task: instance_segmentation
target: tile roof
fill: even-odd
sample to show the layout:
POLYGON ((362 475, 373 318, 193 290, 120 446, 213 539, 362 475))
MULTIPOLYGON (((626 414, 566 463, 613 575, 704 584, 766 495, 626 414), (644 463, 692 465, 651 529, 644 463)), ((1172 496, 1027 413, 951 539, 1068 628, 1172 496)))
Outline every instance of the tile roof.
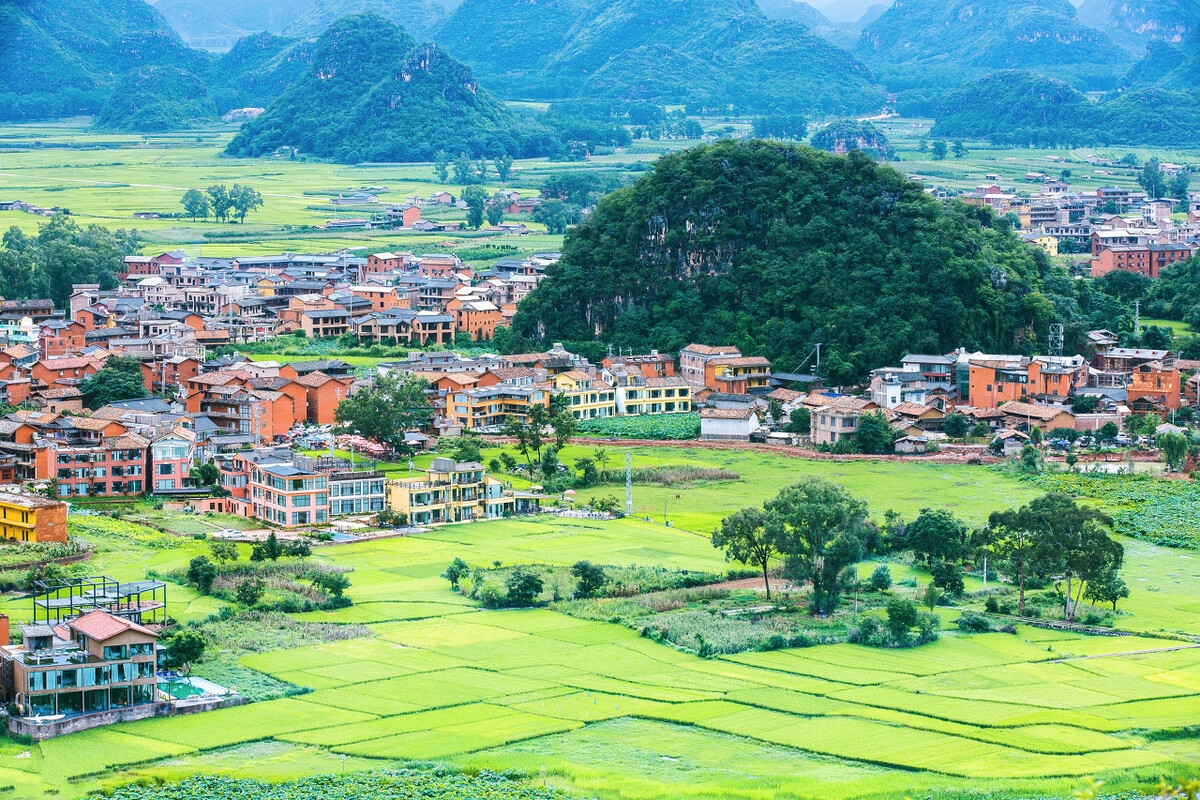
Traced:
POLYGON ((734 346, 711 346, 699 344, 691 344, 682 349, 688 352, 704 355, 729 355, 736 354, 740 355, 740 350, 734 346))
POLYGON ((747 407, 740 409, 713 409, 705 408, 700 411, 700 417, 703 419, 717 419, 748 420, 754 413, 753 408, 747 407))
POLYGON ((70 628, 98 642, 102 642, 129 631, 133 631, 157 638, 157 634, 150 630, 129 620, 115 616, 99 609, 87 613, 76 619, 67 623, 70 628))

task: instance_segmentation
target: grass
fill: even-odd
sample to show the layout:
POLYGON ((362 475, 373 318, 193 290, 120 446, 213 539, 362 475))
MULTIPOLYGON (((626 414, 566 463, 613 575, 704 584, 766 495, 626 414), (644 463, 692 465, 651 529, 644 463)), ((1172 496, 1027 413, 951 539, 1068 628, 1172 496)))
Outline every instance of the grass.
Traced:
MULTIPOLYGON (((635 448, 635 465, 688 464, 733 470, 742 479, 677 488, 689 526, 626 520, 521 519, 438 528, 428 534, 321 549, 316 558, 352 568, 351 608, 299 615, 303 621, 370 628, 368 637, 310 643, 293 638, 230 656, 241 673, 312 689, 309 693, 201 715, 156 719, 88 732, 34 747, 13 795, 34 797, 53 787, 69 798, 123 779, 172 778, 199 772, 282 779, 338 770, 338 753, 360 767, 415 760, 541 773, 550 784, 601 798, 834 797, 965 796, 983 791, 999 797, 1064 795, 1086 777, 1104 777, 1114 791, 1181 771, 1195 750, 1184 740, 1143 735, 1191 725, 1200 713, 1200 649, 1130 655, 1182 644, 1149 636, 1099 639, 1020 626, 1017 634, 946 635, 934 644, 901 652, 837 644, 704 660, 646 639, 626 627, 540 610, 480 611, 437 576, 455 556, 477 566, 570 563, 638 564, 719 572, 729 567, 703 534, 730 508, 759 503, 798 474, 822 474, 844 482, 867 500, 875 517, 888 507, 910 516, 923 505, 951 504, 972 521, 1033 495, 1031 487, 989 470, 904 463, 827 463, 739 452, 635 448), (70 773, 89 776, 67 783, 56 767, 67 744, 82 754, 70 773)), ((1130 597, 1115 624, 1143 633, 1167 628, 1197 633, 1200 616, 1191 553, 1126 539, 1130 597)), ((165 550, 101 531, 94 567, 126 579, 183 565, 206 544, 181 537, 165 550)), ((172 586, 172 615, 207 601, 172 586)), ((895 580, 924 579, 922 570, 888 561, 895 580)), ((12 598, 0 608, 27 619, 29 600, 12 598)), ((636 486, 634 503, 645 508, 654 487, 636 486)), ((595 448, 571 447, 563 457, 579 457, 595 448)))

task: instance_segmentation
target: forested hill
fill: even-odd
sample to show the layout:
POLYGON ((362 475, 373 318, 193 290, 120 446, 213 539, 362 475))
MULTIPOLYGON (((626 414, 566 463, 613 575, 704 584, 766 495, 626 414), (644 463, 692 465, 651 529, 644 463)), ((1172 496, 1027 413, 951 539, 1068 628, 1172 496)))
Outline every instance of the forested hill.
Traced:
POLYGON ((904 0, 893 5, 862 33, 857 52, 892 91, 936 85, 953 86, 993 71, 1016 68, 1027 69, 1070 82, 1082 89, 1109 90, 1135 59, 1133 53, 1117 45, 1107 34, 1085 26, 1076 19, 1076 11, 1068 0, 904 0))
POLYGON ((547 279, 520 304, 509 338, 512 348, 554 340, 593 354, 605 344, 676 351, 691 342, 737 344, 746 354, 767 355, 778 369, 794 369, 817 341, 822 343, 822 371, 838 383, 861 379, 871 367, 894 362, 907 352, 945 352, 959 346, 1007 352, 1032 329, 1042 330, 1054 311, 1039 293, 1050 263, 1043 253, 1022 243, 987 210, 938 202, 894 169, 877 164, 858 151, 844 157, 780 142, 724 140, 661 158, 651 173, 605 197, 590 217, 567 236, 562 260, 547 270, 547 279))
POLYGON ((306 65, 303 74, 258 117, 247 123, 227 147, 232 156, 260 156, 287 147, 342 162, 431 160, 436 150, 480 156, 506 152, 517 157, 531 154, 534 150, 514 116, 477 84, 470 70, 433 45, 420 45, 392 22, 372 14, 346 16, 329 27, 315 45, 311 64, 306 65))
POLYGON ((437 40, 484 76, 505 77, 490 84, 504 89, 507 95, 548 99, 592 98, 690 105, 699 108, 829 114, 852 114, 878 110, 887 97, 868 69, 851 54, 808 32, 804 26, 794 21, 770 20, 752 0, 555 0, 533 3, 523 0, 465 0, 437 34, 437 40))
POLYGON ((1140 50, 1150 41, 1160 41, 1178 44, 1184 42, 1190 34, 1200 26, 1200 0, 1085 0, 1077 11, 1080 22, 1106 33, 1122 44, 1140 50))
POLYGON ((52 0, 3 0, 0 4, 0 120, 40 119, 98 112, 119 79, 132 71, 160 65, 199 74, 209 62, 205 54, 189 49, 162 17, 142 0, 52 0))

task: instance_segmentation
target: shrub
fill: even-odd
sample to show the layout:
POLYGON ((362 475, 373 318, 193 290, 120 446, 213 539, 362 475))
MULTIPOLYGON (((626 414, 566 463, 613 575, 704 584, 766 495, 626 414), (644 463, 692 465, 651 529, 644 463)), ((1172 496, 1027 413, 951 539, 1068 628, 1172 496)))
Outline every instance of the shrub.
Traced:
POLYGON ((964 612, 956 622, 957 625, 961 631, 969 633, 985 633, 991 631, 991 625, 988 619, 984 616, 980 614, 971 612, 964 612))
POLYGON ((867 583, 867 590, 874 592, 882 592, 890 589, 892 585, 892 577, 889 568, 885 565, 879 565, 872 573, 867 583))
POLYGON ((918 624, 918 608, 912 601, 900 598, 894 598, 888 602, 886 607, 887 617, 887 628, 896 642, 902 642, 907 636, 908 631, 918 624))
POLYGON ((542 578, 536 573, 519 568, 513 570, 509 575, 505 583, 507 594, 507 604, 514 607, 525 607, 532 606, 544 588, 542 578))

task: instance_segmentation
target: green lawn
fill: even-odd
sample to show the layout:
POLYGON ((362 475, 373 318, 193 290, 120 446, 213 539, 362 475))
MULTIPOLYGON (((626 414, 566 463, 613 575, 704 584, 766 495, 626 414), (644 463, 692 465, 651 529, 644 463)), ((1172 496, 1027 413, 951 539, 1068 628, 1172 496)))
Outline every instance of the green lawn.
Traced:
MULTIPOLYGON (((964 636, 946 632, 938 643, 905 652, 833 645, 705 660, 650 641, 623 626, 568 617, 549 610, 481 611, 438 576, 455 556, 473 565, 540 563, 654 564, 715 572, 728 566, 704 535, 728 510, 760 502, 801 474, 821 474, 844 483, 869 502, 873 517, 892 507, 908 516, 923 506, 949 506, 971 521, 1034 495, 1029 487, 989 469, 908 463, 819 462, 740 452, 630 447, 636 466, 687 463, 722 466, 742 474, 739 481, 673 489, 635 488, 635 508, 656 518, 602 522, 544 517, 444 527, 425 535, 319 549, 318 558, 352 568, 351 608, 300 615, 306 621, 369 624, 375 636, 246 656, 242 666, 315 690, 309 694, 196 716, 126 724, 34 747, 34 759, 12 762, 14 797, 33 797, 55 787, 67 798, 123 780, 215 773, 283 779, 338 769, 342 753, 356 769, 427 759, 465 767, 521 770, 586 796, 606 798, 848 798, 921 796, 1042 796, 1067 794, 1087 777, 1104 777, 1114 791, 1183 771, 1200 757, 1195 740, 1150 741, 1144 731, 1191 725, 1200 713, 1200 649, 1164 651, 1181 643, 1157 638, 1096 638, 1023 627, 1017 633, 964 636), (81 755, 68 774, 100 773, 71 782, 55 765, 65 744, 81 755), (665 497, 674 527, 661 525, 659 505, 665 497)), ((1195 554, 1127 540, 1127 579, 1133 591, 1117 623, 1130 630, 1200 632, 1195 554)), ((146 552, 126 540, 101 538, 95 568, 126 579, 185 565, 205 544, 181 537, 176 548, 146 552)), ((172 615, 193 620, 221 605, 172 585, 172 615)), ((890 561, 894 579, 928 580, 923 571, 890 561)), ((28 600, 13 598, 0 608, 19 620, 28 616, 28 600)), ((573 445, 562 453, 568 462, 593 450, 573 445)), ((951 628, 956 611, 942 608, 943 627, 951 628)), ((622 449, 612 448, 609 467, 623 462, 622 449)), ((621 484, 596 489, 620 494, 621 484)))

